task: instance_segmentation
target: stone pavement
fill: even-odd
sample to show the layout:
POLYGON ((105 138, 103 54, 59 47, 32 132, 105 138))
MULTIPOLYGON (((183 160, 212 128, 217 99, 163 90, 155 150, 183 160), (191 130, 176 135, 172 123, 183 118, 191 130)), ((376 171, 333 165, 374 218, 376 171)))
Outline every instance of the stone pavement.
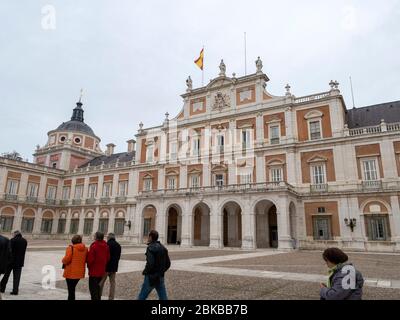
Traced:
MULTIPOLYGON (((280 255, 288 255, 289 260, 292 253, 289 253, 271 249, 265 250, 258 250, 248 253, 237 253, 237 251, 232 251, 232 255, 225 252, 232 249, 223 250, 224 255, 218 256, 204 257, 207 251, 216 250, 205 248, 191 248, 185 249, 173 246, 168 248, 171 253, 176 252, 185 252, 192 257, 190 258, 172 261, 171 270, 198 273, 220 275, 230 275, 240 277, 249 277, 280 280, 286 280, 316 283, 326 281, 326 276, 319 274, 271 271, 237 268, 233 267, 204 265, 206 264, 238 261, 241 259, 254 259, 271 256, 280 255), (196 252, 200 257, 196 259, 196 252)), ((62 276, 61 261, 65 250, 53 250, 51 251, 28 251, 27 253, 25 266, 22 274, 20 290, 20 295, 16 296, 8 295, 11 289, 12 281, 11 276, 7 290, 2 299, 14 300, 21 299, 35 300, 36 299, 51 300, 66 299, 67 293, 65 289, 60 288, 44 289, 42 286, 42 280, 47 275, 43 273, 43 268, 54 271, 54 276, 53 280, 57 281, 64 280, 62 276)), ((365 285, 370 287, 400 289, 400 280, 369 278, 365 280, 365 285)), ((145 262, 137 260, 121 260, 119 272, 121 274, 125 273, 140 272, 144 267, 145 262)), ((123 254, 136 255, 144 254, 144 247, 130 247, 123 249, 123 254)), ((77 292, 77 299, 89 299, 89 293, 77 292)))

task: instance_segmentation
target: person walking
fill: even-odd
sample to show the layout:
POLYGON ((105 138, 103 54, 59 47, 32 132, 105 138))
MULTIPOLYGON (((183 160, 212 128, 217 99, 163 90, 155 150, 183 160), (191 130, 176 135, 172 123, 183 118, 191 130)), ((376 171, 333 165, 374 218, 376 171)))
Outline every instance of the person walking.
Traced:
MULTIPOLYGON (((7 271, 9 264, 11 260, 11 251, 10 240, 6 237, 0 235, 0 275, 5 274, 7 271)), ((2 292, 0 292, 0 300, 2 300, 2 292)))
POLYGON ((26 239, 24 239, 19 231, 13 231, 13 237, 10 241, 11 251, 11 261, 4 276, 0 283, 0 292, 4 293, 7 285, 10 274, 13 272, 13 290, 11 291, 11 295, 18 295, 20 279, 24 265, 27 243, 26 239))
POLYGON ((107 244, 104 240, 104 234, 101 232, 96 232, 94 237, 95 241, 91 245, 88 252, 87 260, 87 264, 89 271, 89 288, 92 301, 93 300, 101 300, 101 292, 100 283, 103 277, 106 273, 106 266, 110 258, 110 252, 107 244))
POLYGON ((144 270, 142 274, 144 275, 144 281, 140 292, 137 300, 146 300, 148 296, 154 288, 156 289, 158 296, 160 300, 168 300, 167 293, 165 285, 164 276, 165 272, 169 269, 171 264, 167 249, 158 241, 159 233, 155 230, 151 230, 148 237, 149 238, 148 245, 146 252, 146 265, 144 270))
POLYGON ((86 246, 82 242, 82 236, 78 235, 74 235, 71 240, 72 245, 69 245, 66 250, 65 256, 63 257, 62 262, 64 270, 63 276, 66 280, 68 291, 68 300, 75 300, 75 290, 79 280, 85 278, 85 267, 87 255, 87 250, 86 246))
POLYGON ((348 262, 348 256, 341 250, 337 248, 328 248, 323 253, 323 258, 329 269, 328 273, 329 275, 327 284, 321 283, 320 286, 320 296, 321 300, 362 300, 362 291, 364 280, 362 275, 352 264, 348 262))
POLYGON ((107 244, 109 249, 110 255, 110 259, 106 267, 106 272, 102 279, 100 283, 100 296, 102 296, 104 285, 108 277, 110 281, 109 300, 114 300, 115 296, 116 276, 118 269, 119 262, 121 255, 121 248, 120 244, 116 240, 115 233, 109 233, 107 237, 107 244))

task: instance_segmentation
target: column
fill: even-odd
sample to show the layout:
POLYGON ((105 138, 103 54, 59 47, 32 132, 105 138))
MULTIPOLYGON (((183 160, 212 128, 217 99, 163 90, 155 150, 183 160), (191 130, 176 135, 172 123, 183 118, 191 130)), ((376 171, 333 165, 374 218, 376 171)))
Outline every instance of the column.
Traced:
POLYGON ((182 165, 180 168, 179 181, 179 188, 188 188, 187 181, 187 167, 186 165, 182 165))
POLYGON ((64 234, 68 235, 70 230, 71 221, 72 215, 71 208, 69 208, 68 211, 66 218, 66 223, 65 227, 64 234))
POLYGON ((93 228, 92 233, 93 233, 97 232, 99 227, 100 211, 98 206, 97 206, 95 211, 93 223, 93 228))
POLYGON ((136 205, 134 213, 134 218, 132 222, 133 234, 133 242, 137 244, 141 244, 142 243, 143 235, 143 216, 142 212, 143 208, 140 206, 136 205))
POLYGON ((262 146, 264 139, 264 133, 263 116, 261 112, 259 112, 258 114, 257 112, 256 122, 256 126, 255 130, 256 130, 255 134, 256 142, 256 146, 262 146))
POLYGON ((211 180, 210 165, 207 164, 202 166, 203 168, 203 184, 202 186, 204 187, 211 186, 211 180))
POLYGON ((257 155, 256 158, 256 164, 255 162, 256 168, 256 180, 253 181, 259 183, 266 182, 266 179, 265 164, 263 155, 257 155))
POLYGON ((34 221, 33 232, 31 233, 36 234, 40 234, 41 230, 42 214, 42 207, 39 207, 36 213, 35 219, 34 221))
POLYGON ((13 226, 13 231, 17 230, 21 230, 21 225, 23 216, 22 215, 22 206, 20 205, 18 205, 15 216, 14 215, 13 226))
POLYGON ((52 225, 51 235, 52 234, 57 234, 58 224, 60 214, 58 208, 56 211, 55 209, 55 214, 53 218, 52 225))
POLYGON ((4 192, 6 187, 7 181, 7 170, 5 166, 4 167, 0 167, 0 197, 2 200, 4 192))
POLYGON ((165 244, 166 238, 167 225, 166 216, 167 218, 164 206, 164 203, 160 203, 160 205, 155 207, 157 208, 156 218, 156 229, 159 233, 159 241, 165 244))
POLYGON ((356 196, 351 198, 339 199, 339 218, 341 233, 342 235, 342 230, 347 229, 347 234, 349 234, 351 238, 351 246, 358 249, 365 250, 365 232, 362 231, 365 225, 363 217, 360 214, 358 199, 356 196), (356 225, 352 233, 350 227, 346 226, 344 220, 347 216, 348 219, 355 218, 356 220, 356 225), (346 212, 348 214, 342 214, 346 212))
POLYGON ((165 168, 163 167, 159 169, 158 170, 158 184, 157 188, 158 190, 162 190, 165 189, 165 168))
POLYGON ((111 207, 109 219, 108 229, 108 233, 112 233, 114 232, 115 218, 116 214, 115 216, 115 211, 114 207, 111 207))
POLYGON ((41 176, 40 185, 39 183, 38 197, 38 201, 40 202, 44 202, 46 197, 46 178, 45 176, 41 176))
POLYGON ((82 201, 84 201, 88 198, 88 191, 89 181, 89 177, 85 177, 83 190, 82 199, 81 197, 82 201))
POLYGON ((393 143, 393 141, 389 140, 383 140, 380 144, 381 155, 382 159, 382 165, 384 173, 385 180, 390 179, 397 180, 398 178, 397 170, 397 166, 395 158, 395 153, 393 143))
POLYGON ((189 247, 193 245, 192 240, 193 238, 192 233, 193 217, 193 213, 191 212, 189 207, 190 203, 189 204, 189 199, 185 199, 184 203, 184 207, 182 209, 182 220, 181 229, 182 227, 181 234, 181 246, 184 247, 189 247))
POLYGON ((22 172, 20 183, 19 181, 19 186, 18 195, 19 199, 25 199, 26 195, 27 197, 26 191, 27 193, 28 175, 29 174, 23 173, 22 172))
POLYGON ((119 175, 120 174, 116 173, 113 175, 112 188, 112 192, 110 196, 111 199, 116 197, 117 195, 118 197, 118 187, 119 179, 119 175))
POLYGON ((223 224, 223 217, 221 213, 214 210, 214 206, 213 208, 210 208, 210 248, 222 248, 223 246, 223 228, 222 230, 223 224))
POLYGON ((78 230, 78 234, 81 235, 83 234, 84 226, 84 217, 85 219, 84 212, 84 208, 81 208, 79 216, 79 223, 78 230))
POLYGON ((98 183, 98 187, 97 198, 100 199, 102 197, 103 189, 104 175, 102 174, 99 175, 98 183))
POLYGON ((400 251, 400 216, 399 197, 397 196, 391 196, 391 201, 392 211, 390 216, 389 217, 391 231, 392 239, 395 243, 395 249, 396 251, 400 251))
POLYGON ((251 211, 250 203, 247 203, 245 207, 242 212, 242 249, 252 250, 256 248, 256 237, 255 218, 255 213, 251 211))
POLYGON ((281 250, 292 250, 293 248, 292 240, 290 234, 290 227, 289 204, 289 198, 285 195, 279 195, 278 199, 277 208, 278 232, 278 248, 281 250))
POLYGON ((286 163, 287 179, 287 183, 291 185, 296 185, 297 183, 301 183, 301 180, 299 181, 296 180, 296 165, 297 163, 295 158, 296 158, 295 152, 293 148, 289 148, 287 151, 286 156, 286 163))
POLYGON ((285 107, 285 120, 286 142, 288 143, 292 143, 295 141, 294 136, 294 123, 292 120, 292 109, 291 107, 287 107, 286 109, 285 107))

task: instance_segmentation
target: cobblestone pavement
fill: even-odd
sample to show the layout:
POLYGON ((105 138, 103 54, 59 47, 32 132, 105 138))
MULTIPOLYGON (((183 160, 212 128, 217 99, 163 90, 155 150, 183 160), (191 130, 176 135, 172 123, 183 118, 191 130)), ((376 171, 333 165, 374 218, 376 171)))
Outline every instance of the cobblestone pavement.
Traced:
MULTIPOLYGON (((300 252, 284 253, 277 250, 258 250, 250 252, 229 249, 219 250, 204 248, 183 249, 172 245, 169 250, 173 258, 171 269, 167 274, 167 283, 170 299, 318 299, 318 282, 326 280, 324 267, 318 252, 300 252), (267 262, 271 265, 278 267, 278 271, 269 271, 259 267, 267 262), (308 268, 307 262, 311 266, 318 266, 322 269, 312 269, 305 272, 302 268, 308 268), (294 272, 286 272, 281 266, 296 267, 294 272), (256 264, 256 269, 250 266, 256 264)), ((26 265, 23 271, 19 296, 11 296, 6 293, 5 299, 66 299, 65 282, 62 277, 61 260, 65 250, 55 250, 51 251, 33 251, 27 252, 26 265), (43 277, 43 267, 50 269, 54 272, 57 288, 49 290, 43 289, 41 285, 43 277)), ((355 259, 357 267, 361 260, 368 266, 369 261, 380 261, 385 264, 385 268, 378 264, 374 271, 373 267, 369 268, 364 294, 364 299, 400 299, 400 282, 395 276, 382 279, 382 275, 394 275, 394 273, 380 273, 384 272, 394 272, 399 256, 393 255, 357 254, 355 259)), ((120 263, 120 268, 117 278, 117 299, 135 299, 138 293, 143 279, 141 272, 144 266, 144 260, 127 260, 123 259, 120 263)), ((123 248, 124 256, 143 257, 145 247, 123 248)), ((88 299, 87 279, 82 279, 78 286, 79 294, 77 299, 88 299)), ((108 292, 108 283, 103 294, 108 292)), ((152 298, 156 298, 156 294, 152 293, 152 298)), ((8 286, 7 293, 12 289, 8 286)))
MULTIPOLYGON (((315 251, 300 251, 298 252, 286 253, 266 256, 248 259, 239 259, 208 264, 210 266, 216 266, 232 268, 285 272, 296 273, 317 274, 326 275, 326 266, 321 257, 323 252, 315 251)), ((349 261, 353 263, 356 268, 361 271, 365 278, 376 278, 400 280, 400 255, 384 254, 348 253, 349 261)))

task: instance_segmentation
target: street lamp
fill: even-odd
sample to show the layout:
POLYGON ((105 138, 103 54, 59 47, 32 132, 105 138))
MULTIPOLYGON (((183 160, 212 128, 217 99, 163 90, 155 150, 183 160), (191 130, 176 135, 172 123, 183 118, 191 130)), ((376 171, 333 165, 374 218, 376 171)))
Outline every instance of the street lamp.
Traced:
POLYGON ((352 219, 345 218, 344 221, 346 225, 346 226, 350 227, 350 228, 353 233, 354 228, 356 225, 356 219, 354 218, 350 218, 352 219))

